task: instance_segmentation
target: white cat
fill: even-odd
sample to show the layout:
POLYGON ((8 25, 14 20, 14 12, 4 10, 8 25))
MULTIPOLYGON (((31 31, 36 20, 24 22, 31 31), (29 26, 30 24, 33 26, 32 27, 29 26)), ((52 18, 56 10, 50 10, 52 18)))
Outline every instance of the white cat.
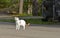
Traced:
POLYGON ((25 30, 25 26, 30 24, 28 23, 27 25, 25 20, 19 20, 19 18, 17 17, 15 17, 16 25, 16 30, 19 30, 21 25, 22 27, 23 25, 23 30, 25 30))

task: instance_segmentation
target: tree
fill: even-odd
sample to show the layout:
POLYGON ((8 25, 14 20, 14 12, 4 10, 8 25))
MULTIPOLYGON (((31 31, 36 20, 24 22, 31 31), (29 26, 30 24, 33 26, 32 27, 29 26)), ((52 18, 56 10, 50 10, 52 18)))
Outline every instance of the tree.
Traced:
POLYGON ((38 0, 33 0, 32 3, 33 4, 32 11, 33 16, 38 16, 38 0))
POLYGON ((29 0, 28 3, 28 14, 31 14, 32 12, 32 7, 31 0, 29 0))
POLYGON ((10 5, 10 1, 12 0, 0 0, 0 8, 5 8, 9 6, 10 5))
POLYGON ((19 14, 22 14, 23 12, 23 4, 24 0, 20 0, 20 5, 19 10, 19 14))

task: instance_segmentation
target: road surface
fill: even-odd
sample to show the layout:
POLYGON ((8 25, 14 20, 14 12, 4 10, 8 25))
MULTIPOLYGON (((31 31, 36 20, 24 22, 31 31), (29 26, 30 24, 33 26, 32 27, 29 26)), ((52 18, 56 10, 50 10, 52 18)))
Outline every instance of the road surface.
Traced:
POLYGON ((22 28, 18 31, 20 32, 16 32, 15 27, 15 23, 0 23, 0 38, 60 38, 60 25, 54 25, 56 26, 52 25, 41 25, 35 24, 31 24, 31 26, 27 27, 26 26, 26 30, 22 30, 22 28))

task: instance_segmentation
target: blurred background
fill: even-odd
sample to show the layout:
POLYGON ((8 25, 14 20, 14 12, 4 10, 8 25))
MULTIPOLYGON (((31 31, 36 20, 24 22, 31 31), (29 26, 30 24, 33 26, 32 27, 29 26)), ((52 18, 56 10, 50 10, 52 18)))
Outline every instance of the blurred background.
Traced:
POLYGON ((0 0, 0 13, 3 14, 7 14, 7 13, 12 15, 12 14, 16 15, 14 14, 19 14, 21 16, 41 16, 41 12, 42 14, 41 9, 42 5, 40 4, 42 4, 42 0, 0 0))
POLYGON ((20 16, 22 16, 26 18, 25 16, 27 16, 29 18, 34 18, 34 19, 38 18, 39 20, 46 21, 52 21, 56 22, 54 21, 58 22, 56 21, 60 22, 60 0, 0 0, 0 16, 3 15, 8 15, 13 16, 11 15, 16 16, 22 17, 20 16), (28 16, 33 16, 31 17, 28 16), (35 16, 36 16, 36 17, 35 18, 35 16))

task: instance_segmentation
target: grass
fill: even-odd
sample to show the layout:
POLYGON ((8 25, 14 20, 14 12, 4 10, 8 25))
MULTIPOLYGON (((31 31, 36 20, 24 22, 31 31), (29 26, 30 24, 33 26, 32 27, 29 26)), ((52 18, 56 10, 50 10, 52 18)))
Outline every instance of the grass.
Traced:
POLYGON ((9 19, 11 20, 7 19, 9 20, 5 19, 6 20, 2 19, 1 18, 0 22, 15 22, 15 20, 9 19))
POLYGON ((48 21, 45 22, 40 19, 28 19, 27 22, 29 22, 33 24, 58 24, 60 22, 52 22, 50 21, 46 22, 48 21))
POLYGON ((13 14, 10 16, 32 16, 32 14, 29 14, 24 13, 20 14, 13 14))
MULTIPOLYGON (((60 22, 45 22, 40 20, 42 19, 25 19, 27 23, 36 24, 58 24, 60 22)), ((8 19, 3 20, 5 19, 2 20, 1 18, 0 22, 13 22, 14 24, 15 20, 11 19, 6 20, 8 19)))

